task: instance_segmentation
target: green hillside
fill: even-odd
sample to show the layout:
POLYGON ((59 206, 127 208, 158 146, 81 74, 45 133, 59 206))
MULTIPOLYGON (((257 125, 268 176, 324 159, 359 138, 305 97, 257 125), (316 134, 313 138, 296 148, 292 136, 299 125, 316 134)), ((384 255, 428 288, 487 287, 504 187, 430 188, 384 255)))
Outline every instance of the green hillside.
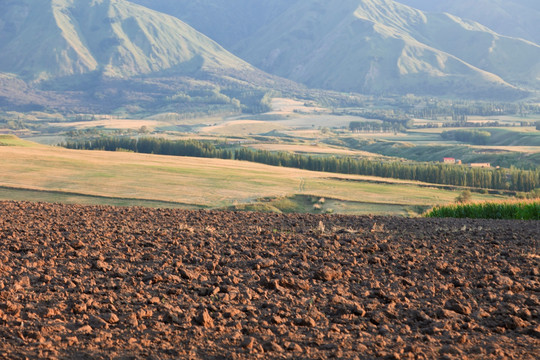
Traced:
MULTIPOLYGON (((156 155, 125 152, 84 151, 39 145, 10 136, 0 136, 0 157, 2 161, 2 170, 0 174, 0 199, 32 200, 59 202, 194 208, 225 208, 267 210, 303 209, 311 212, 333 211, 337 213, 374 214, 404 214, 424 211, 427 207, 451 202, 457 195, 456 191, 442 189, 431 184, 390 179, 310 171, 266 165, 245 161, 156 155)), ((503 198, 498 195, 480 194, 474 193, 474 200, 490 200, 503 198)))
POLYGON ((540 46, 525 41, 500 36, 479 24, 462 20, 448 14, 428 14, 389 0, 351 0, 341 1, 339 6, 320 0, 300 0, 293 4, 286 12, 236 47, 236 52, 242 57, 266 71, 304 83, 310 86, 337 90, 378 93, 393 92, 476 97, 507 98, 520 95, 518 88, 539 88, 540 66, 536 59, 540 58, 540 46))

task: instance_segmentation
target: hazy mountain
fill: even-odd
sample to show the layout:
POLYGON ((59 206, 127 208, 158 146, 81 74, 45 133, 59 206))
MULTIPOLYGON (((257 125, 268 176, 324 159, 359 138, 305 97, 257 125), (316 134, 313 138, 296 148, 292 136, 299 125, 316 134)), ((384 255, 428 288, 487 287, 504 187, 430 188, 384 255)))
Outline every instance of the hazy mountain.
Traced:
POLYGON ((263 26, 272 21, 299 0, 190 0, 129 0, 133 2, 155 10, 175 16, 227 48, 233 47, 240 41, 248 37, 263 26))
POLYGON ((221 103, 226 101, 211 90, 231 86, 245 89, 261 87, 271 88, 296 87, 293 83, 264 73, 227 51, 217 43, 175 17, 154 11, 124 0, 0 0, 0 82, 4 87, 0 93, 0 105, 10 104, 47 107, 74 106, 78 104, 79 108, 98 108, 104 111, 131 104, 138 106, 162 100, 179 92, 200 91, 221 103))
POLYGON ((338 7, 334 2, 319 0, 299 0, 280 16, 234 48, 235 52, 244 59, 266 71, 315 87, 344 91, 419 93, 437 95, 449 94, 472 97, 506 97, 517 94, 517 88, 540 88, 540 46, 521 40, 502 36, 475 22, 463 20, 449 14, 425 13, 390 0, 341 0, 338 7))
POLYGON ((398 2, 423 10, 433 12, 447 12, 460 17, 476 21, 484 25, 501 34, 514 37, 519 37, 540 44, 540 1, 535 0, 438 0, 398 0, 398 2))
POLYGON ((268 1, 256 0, 131 0, 178 17, 220 42, 237 55, 263 70, 313 87, 344 91, 375 93, 413 93, 435 95, 452 95, 461 97, 510 98, 523 95, 522 89, 539 89, 540 68, 537 61, 540 49, 538 45, 499 35, 485 26, 443 13, 425 13, 390 0, 343 0, 336 2, 317 0, 268 1))
POLYGON ((220 104, 238 108, 236 100, 252 102, 242 97, 252 89, 298 90, 296 83, 266 74, 249 63, 271 73, 318 88, 349 92, 378 93, 411 93, 433 95, 451 95, 459 97, 512 99, 524 95, 526 90, 540 89, 540 46, 524 40, 502 36, 477 23, 442 13, 426 13, 390 0, 341 0, 337 2, 318 0, 153 0, 0 0, 0 105, 15 104, 24 108, 27 104, 45 107, 85 107, 107 111, 124 106, 178 106, 173 111, 185 111, 178 103, 184 100, 190 106, 197 100, 203 107, 208 96, 220 104), (218 39, 243 60, 226 50, 208 36, 218 39), (167 15, 134 3, 135 1, 172 14, 167 15), (205 35, 185 23, 181 19, 204 31, 205 35))
POLYGON ((250 66, 226 51, 216 43, 176 18, 159 13, 123 0, 43 0, 39 1, 27 0, 0 0, 2 10, 0 17, 0 71, 18 74, 28 79, 45 78, 83 74, 96 71, 108 77, 123 77, 151 73, 179 66, 188 70, 205 70, 221 68, 249 69, 250 66))

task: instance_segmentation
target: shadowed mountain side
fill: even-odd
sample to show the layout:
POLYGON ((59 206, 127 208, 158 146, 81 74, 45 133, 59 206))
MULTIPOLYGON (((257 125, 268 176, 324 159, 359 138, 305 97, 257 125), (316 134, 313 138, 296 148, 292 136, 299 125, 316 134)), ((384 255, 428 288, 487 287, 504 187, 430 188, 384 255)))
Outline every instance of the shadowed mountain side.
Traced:
POLYGON ((229 49, 236 45, 240 41, 248 37, 265 25, 269 23, 279 16, 298 0, 196 0, 130 0, 131 2, 139 4, 155 10, 175 16, 229 49))
MULTIPOLYGON (((0 106, 7 107, 75 108, 79 110, 110 111, 129 105, 179 112, 194 110, 193 102, 187 108, 174 99, 184 99, 187 91, 201 89, 210 96, 226 88, 235 90, 215 99, 236 111, 246 109, 244 101, 240 107, 237 101, 252 89, 306 92, 295 80, 313 88, 376 94, 408 94, 447 96, 466 98, 515 100, 540 89, 540 46, 528 41, 502 36, 479 24, 447 14, 424 13, 391 0, 341 0, 338 5, 320 0, 295 0, 289 3, 279 0, 270 3, 242 0, 203 0, 195 2, 178 1, 176 6, 169 0, 156 1, 155 5, 205 26, 209 33, 216 34, 244 59, 272 75, 257 69, 174 16, 163 14, 125 0, 44 0, 36 3, 30 0, 0 0, 0 81, 7 86, 0 91, 0 106)), ((251 100, 251 111, 256 111, 257 104, 251 100)), ((196 110, 205 106, 204 100, 196 110)), ((187 95, 199 98, 197 93, 187 95)))
MULTIPOLYGON (((309 86, 344 91, 357 91, 375 93, 397 92, 479 98, 510 99, 525 95, 524 91, 538 89, 540 68, 535 60, 539 51, 538 46, 525 41, 501 36, 482 25, 447 14, 437 13, 428 14, 389 0, 344 0, 337 4, 313 0, 275 1, 270 3, 259 0, 204 0, 195 2, 184 0, 131 0, 178 17, 221 43, 246 60, 268 72, 302 82, 309 86)), ((529 0, 513 0, 524 3, 529 0)))

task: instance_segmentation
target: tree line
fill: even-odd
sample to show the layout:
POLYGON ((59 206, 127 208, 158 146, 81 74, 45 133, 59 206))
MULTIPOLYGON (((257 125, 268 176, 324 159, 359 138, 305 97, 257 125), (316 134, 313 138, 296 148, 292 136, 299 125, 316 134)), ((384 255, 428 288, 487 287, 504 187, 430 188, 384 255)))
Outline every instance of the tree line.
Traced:
POLYGON ((487 131, 475 130, 454 130, 452 131, 443 131, 440 136, 446 140, 453 140, 471 144, 480 145, 487 145, 491 137, 491 133, 487 131))
POLYGON ((441 117, 450 117, 454 121, 466 121, 469 116, 486 116, 509 115, 516 115, 525 117, 531 114, 536 114, 540 113, 540 106, 536 104, 522 103, 489 102, 460 100, 449 100, 430 98, 415 98, 403 97, 401 100, 401 106, 408 109, 407 113, 416 118, 431 119, 435 120, 441 117))
POLYGON ((296 168, 315 171, 372 176, 419 181, 437 184, 480 188, 529 192, 540 186, 540 169, 532 170, 476 168, 438 163, 421 163, 371 160, 352 157, 321 156, 257 150, 241 147, 234 148, 225 143, 215 143, 192 140, 172 140, 142 137, 137 139, 126 137, 110 137, 91 140, 64 143, 64 146, 71 149, 100 150, 113 151, 124 150, 143 153, 242 160, 272 165, 296 168))
POLYGON ((382 122, 376 121, 351 121, 349 124, 350 131, 355 132, 402 132, 406 130, 402 123, 397 122, 383 121, 382 122))

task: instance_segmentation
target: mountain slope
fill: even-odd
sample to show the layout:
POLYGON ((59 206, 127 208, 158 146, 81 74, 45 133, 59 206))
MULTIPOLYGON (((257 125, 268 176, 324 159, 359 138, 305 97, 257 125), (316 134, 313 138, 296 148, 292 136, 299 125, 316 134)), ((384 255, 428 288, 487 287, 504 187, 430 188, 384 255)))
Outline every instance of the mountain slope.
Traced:
POLYGON ((520 95, 518 87, 539 88, 540 74, 540 46, 525 41, 500 36, 479 24, 462 20, 447 14, 428 14, 389 0, 344 0, 338 5, 320 0, 299 0, 278 18, 238 45, 234 50, 243 58, 264 70, 311 86, 343 91, 419 93, 435 95, 451 95, 473 97, 503 98, 520 95))
POLYGON ((398 2, 423 10, 433 12, 447 12, 460 17, 476 21, 488 27, 501 34, 509 36, 522 38, 540 44, 540 2, 536 0, 441 0, 435 1, 431 0, 398 0, 398 2))
POLYGON ((88 104, 89 108, 102 106, 107 102, 107 111, 126 105, 144 106, 148 104, 186 98, 186 91, 198 90, 232 106, 249 88, 305 91, 292 82, 264 73, 226 50, 176 17, 157 12, 133 3, 137 2, 165 10, 197 25, 221 39, 237 54, 266 71, 316 88, 377 94, 412 93, 430 95, 446 95, 464 98, 514 99, 524 95, 526 90, 540 90, 540 46, 527 41, 502 36, 479 24, 447 14, 425 13, 390 0, 342 0, 336 3, 319 0, 276 0, 271 2, 259 0, 131 0, 0 0, 0 81, 5 87, 0 90, 0 104, 15 104, 24 108, 26 103, 42 106, 88 104), (220 88, 234 88, 228 93, 229 101, 214 95, 220 88))
POLYGON ((196 0, 130 0, 130 1, 161 12, 175 16, 219 43, 225 47, 230 48, 279 16, 298 0, 196 0))
POLYGON ((264 73, 227 51, 221 46, 175 17, 154 11, 124 0, 0 0, 0 106, 4 109, 54 109, 63 111, 108 112, 126 109, 198 113, 223 111, 227 112, 258 108, 260 100, 269 89, 303 91, 303 87, 290 81, 264 73))
POLYGON ((17 1, 4 1, 0 4, 5 11, 1 15, 0 60, 0 71, 18 74, 29 80, 43 79, 96 72, 108 77, 126 77, 160 71, 180 66, 179 70, 205 70, 221 68, 241 69, 251 69, 249 65, 229 53, 216 43, 176 18, 162 14, 122 0, 49 0, 37 2, 29 0, 17 1))

